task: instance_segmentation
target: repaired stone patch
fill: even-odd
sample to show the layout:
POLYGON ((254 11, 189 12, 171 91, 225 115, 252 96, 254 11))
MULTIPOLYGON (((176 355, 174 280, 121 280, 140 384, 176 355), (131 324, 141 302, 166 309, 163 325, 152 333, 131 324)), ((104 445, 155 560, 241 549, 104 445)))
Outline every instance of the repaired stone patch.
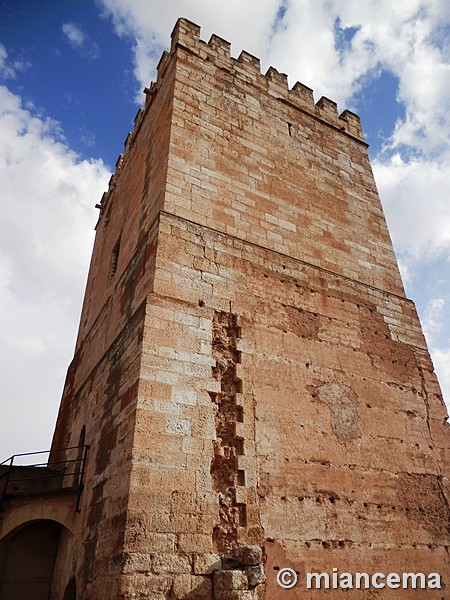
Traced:
POLYGON ((341 444, 354 440, 361 437, 361 432, 359 426, 359 417, 357 409, 358 402, 358 398, 354 391, 346 386, 335 383, 323 385, 317 389, 317 394, 320 400, 329 407, 330 413, 332 430, 341 444))

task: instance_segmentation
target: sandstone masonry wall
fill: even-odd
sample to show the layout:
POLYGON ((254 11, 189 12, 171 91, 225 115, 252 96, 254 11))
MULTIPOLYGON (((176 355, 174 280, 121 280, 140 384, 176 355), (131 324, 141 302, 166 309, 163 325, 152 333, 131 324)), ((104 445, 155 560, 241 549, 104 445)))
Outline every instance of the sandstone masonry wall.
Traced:
MULTIPOLYGON (((330 273, 326 277, 320 269, 167 214, 161 214, 159 256, 165 269, 157 270, 155 292, 171 298, 178 311, 161 327, 164 332, 177 327, 175 348, 165 366, 165 404, 155 399, 153 409, 167 416, 156 428, 181 438, 176 447, 185 449, 186 457, 172 453, 173 443, 167 441, 161 461, 167 469, 184 468, 183 480, 189 484, 183 505, 188 514, 191 545, 183 547, 183 555, 193 566, 200 560, 196 550, 203 549, 201 560, 210 567, 217 552, 211 532, 223 522, 214 499, 214 456, 216 407, 203 392, 209 389, 207 362, 214 353, 199 343, 198 336, 179 331, 180 309, 191 314, 191 329, 199 332, 198 318, 206 326, 214 343, 214 314, 232 315, 239 328, 235 369, 240 388, 234 436, 242 441, 235 461, 235 493, 245 520, 237 530, 237 544, 264 544, 267 557, 267 597, 281 597, 275 582, 276 568, 291 566, 303 571, 338 569, 375 572, 383 566, 384 572, 436 570, 449 580, 447 550, 449 536, 448 481, 442 470, 449 458, 448 429, 443 425, 446 413, 412 302, 330 273), (202 545, 196 540, 206 512, 200 498, 210 498, 210 535, 202 534, 202 545), (189 403, 170 390, 183 385, 191 394, 189 403), (177 266, 183 256, 183 278, 177 276, 177 266), (203 361, 200 378, 191 366, 203 361), (197 460, 190 459, 188 448, 197 448, 197 460), (175 412, 179 429, 173 428, 175 412), (196 261, 202 256, 202 269, 196 261)), ((416 597, 442 598, 442 590, 428 590, 416 597)), ((176 518, 179 509, 165 501, 169 521, 176 518)), ((395 590, 399 598, 410 598, 411 591, 395 590)), ((165 475, 170 490, 173 473, 165 475)), ((353 598, 364 597, 363 592, 354 592, 353 598)), ((305 589, 298 589, 298 597, 304 597, 305 589)), ((151 337, 152 346, 162 338, 151 337)), ((149 576, 142 574, 142 587, 149 576)), ((189 585, 199 585, 194 576, 189 585)))
POLYGON ((173 47, 178 52, 165 210, 247 241, 308 262, 403 296, 403 289, 371 169, 358 117, 347 111, 338 116, 336 104, 324 97, 314 104, 311 90, 299 84, 288 90, 287 77, 271 67, 265 75, 260 74, 259 60, 244 52, 236 59, 230 57, 230 44, 213 35, 208 45, 199 39, 199 27, 183 22, 177 28, 173 37, 173 47))

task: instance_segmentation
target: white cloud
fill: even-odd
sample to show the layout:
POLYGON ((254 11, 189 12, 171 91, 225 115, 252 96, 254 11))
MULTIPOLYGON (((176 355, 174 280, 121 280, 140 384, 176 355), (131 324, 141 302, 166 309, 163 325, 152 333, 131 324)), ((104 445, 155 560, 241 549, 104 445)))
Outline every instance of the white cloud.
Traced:
POLYGON ((387 216, 395 246, 399 252, 407 253, 410 258, 412 268, 414 263, 435 258, 439 253, 446 252, 450 257, 450 205, 449 201, 450 187, 450 156, 446 153, 437 159, 412 158, 408 161, 401 158, 400 154, 395 154, 388 158, 380 157, 373 162, 374 173, 387 216))
POLYGON ((270 51, 271 59, 291 76, 293 82, 296 78, 314 88, 318 95, 328 95, 342 105, 350 103, 353 95, 371 74, 382 68, 389 70, 399 79, 399 100, 407 104, 407 119, 405 123, 398 123, 395 143, 424 143, 419 133, 424 124, 429 122, 429 141, 436 140, 433 134, 439 133, 438 140, 443 134, 430 125, 444 117, 448 119, 443 95, 448 98, 449 88, 448 46, 440 47, 440 33, 444 15, 436 12, 434 0, 408 0, 400 1, 382 0, 362 2, 358 0, 335 0, 331 2, 291 2, 284 17, 285 27, 280 29, 272 41, 270 51), (346 46, 336 48, 336 38, 332 29, 338 24, 342 30, 353 30, 353 36, 346 46))
POLYGON ((448 409, 450 413, 450 404, 447 399, 450 399, 450 339, 441 336, 445 321, 445 315, 447 307, 446 299, 442 297, 436 297, 429 300, 424 309, 422 319, 422 325, 424 333, 428 342, 435 370, 444 396, 447 400, 448 409))
POLYGON ((6 79, 15 77, 15 72, 13 68, 9 65, 7 60, 8 58, 8 54, 5 47, 0 43, 0 76, 6 79))
POLYGON ((430 342, 433 340, 433 336, 441 331, 442 327, 442 317, 445 306, 445 298, 434 298, 430 300, 425 308, 422 324, 424 332, 430 342))
POLYGON ((121 36, 128 36, 135 40, 135 73, 141 91, 155 74, 155 67, 162 51, 167 48, 170 42, 170 34, 178 18, 182 16, 201 25, 202 37, 207 40, 214 33, 232 42, 232 52, 237 56, 243 49, 265 59, 278 9, 282 3, 278 0, 264 0, 243 2, 239 0, 210 3, 203 0, 176 0, 169 2, 162 0, 109 0, 98 0, 104 9, 104 14, 112 19, 117 33, 121 36))
MULTIPOLYGON (((431 348, 433 362, 444 398, 449 399, 450 397, 450 348, 443 349, 437 348, 431 348)), ((450 412, 450 407, 448 401, 447 404, 448 412, 450 412)))
POLYGON ((5 87, 0 87, 0 170, 2 218, 0 222, 0 363, 2 367, 2 423, 8 426, 3 428, 0 443, 0 457, 15 451, 35 450, 49 445, 67 367, 71 359, 79 316, 82 292, 88 266, 96 214, 94 207, 107 185, 109 173, 101 161, 82 161, 61 141, 58 124, 50 120, 42 120, 23 108, 20 99, 5 87), (20 447, 16 433, 20 432, 20 447))
POLYGON ((410 264, 407 260, 403 260, 402 256, 397 256, 398 265, 403 282, 406 288, 411 282, 412 280, 413 271, 410 264))
POLYGON ((84 32, 80 26, 74 23, 64 23, 62 26, 62 30, 72 48, 78 50, 83 57, 94 59, 98 58, 100 52, 100 48, 96 42, 94 42, 88 34, 84 32))
POLYGON ((71 44, 76 47, 80 47, 84 44, 86 37, 79 27, 72 23, 66 23, 62 25, 62 30, 71 44))

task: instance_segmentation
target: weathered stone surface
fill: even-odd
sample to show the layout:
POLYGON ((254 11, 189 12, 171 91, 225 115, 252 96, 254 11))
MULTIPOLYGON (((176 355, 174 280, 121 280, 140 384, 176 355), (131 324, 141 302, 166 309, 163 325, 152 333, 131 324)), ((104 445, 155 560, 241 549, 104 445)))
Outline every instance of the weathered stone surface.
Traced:
POLYGON ((238 570, 222 570, 214 572, 214 589, 218 591, 225 590, 244 590, 248 589, 248 580, 247 575, 244 571, 238 570))
MULTIPOLYGON (((163 55, 157 74, 102 204, 74 359, 69 369, 53 443, 54 451, 84 442, 91 445, 79 515, 67 516, 74 503, 60 500, 65 509, 57 510, 56 500, 31 503, 9 499, 0 527, 0 539, 32 519, 56 519, 68 529, 57 558, 52 594, 63 598, 66 584, 75 576, 78 597, 96 600, 147 598, 238 600, 282 598, 275 576, 285 566, 304 574, 312 570, 331 573, 333 568, 354 572, 439 572, 449 588, 449 473, 450 439, 445 408, 413 303, 405 296, 357 116, 347 111, 338 117, 334 103, 325 99, 314 105, 311 90, 298 83, 289 91, 285 76, 272 69, 262 76, 257 60, 244 52, 237 60, 230 56, 228 43, 215 36, 209 44, 200 39, 198 26, 182 19, 174 31, 171 52, 163 55), (234 555, 233 569, 226 570, 228 555, 234 555)), ((417 592, 429 600, 443 600, 445 589, 417 592)), ((293 598, 303 598, 304 585, 282 594, 293 598)), ((395 599, 411 600, 411 590, 397 589, 395 599)), ((364 593, 349 589, 348 598, 362 598, 364 593)), ((336 597, 335 589, 321 593, 321 598, 336 597)))
POLYGON ((199 600, 206 599, 210 600, 212 596, 212 579, 208 577, 188 575, 178 575, 174 577, 173 582, 172 595, 176 598, 197 599, 199 600))
POLYGON ((227 564, 239 566, 243 567, 247 566, 251 566, 260 564, 263 560, 263 556, 261 547, 256 545, 247 545, 243 546, 239 546, 233 549, 230 553, 226 555, 225 560, 227 564))
POLYGON ((133 554, 125 555, 124 559, 125 557, 123 568, 123 573, 149 573, 152 569, 152 559, 151 555, 147 554, 133 554))
POLYGON ((188 556, 172 554, 160 554, 152 556, 152 566, 153 572, 158 574, 173 573, 190 573, 191 569, 190 561, 188 556))
POLYGON ((358 406, 358 398, 351 388, 334 383, 330 383, 319 387, 317 391, 318 398, 330 408, 331 424, 333 432, 341 443, 361 437, 361 433, 359 425, 358 406))
POLYGON ((264 583, 265 583, 266 579, 262 565, 258 565, 249 567, 245 570, 248 579, 248 583, 250 587, 255 587, 264 583))
POLYGON ((254 592, 247 590, 226 590, 214 592, 214 600, 255 600, 256 597, 254 592))
POLYGON ((194 573, 197 575, 205 574, 206 575, 213 573, 213 571, 220 570, 222 566, 222 562, 220 556, 213 553, 207 554, 194 554, 194 573))

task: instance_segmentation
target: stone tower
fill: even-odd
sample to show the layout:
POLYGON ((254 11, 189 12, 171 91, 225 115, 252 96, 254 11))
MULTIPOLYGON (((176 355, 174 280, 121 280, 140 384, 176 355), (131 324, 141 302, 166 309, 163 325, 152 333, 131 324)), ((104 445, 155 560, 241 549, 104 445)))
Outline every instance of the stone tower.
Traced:
POLYGON ((63 524, 52 585, 53 599, 75 597, 90 600, 122 598, 236 600, 340 597, 340 589, 306 590, 306 573, 375 573, 440 573, 442 586, 424 590, 370 586, 370 591, 348 590, 348 598, 444 599, 449 594, 449 434, 443 402, 414 306, 405 296, 374 180, 358 116, 348 111, 338 115, 335 103, 323 97, 314 105, 312 90, 298 83, 289 91, 286 76, 271 68, 262 76, 258 59, 243 51, 237 60, 230 56, 230 44, 214 34, 206 44, 197 25, 181 19, 173 30, 171 51, 160 58, 157 81, 146 91, 146 106, 139 112, 101 206, 75 355, 70 365, 53 442, 53 457, 63 455, 60 449, 89 443, 90 449, 77 513, 66 499, 64 516, 54 507, 47 517, 63 524), (298 585, 290 590, 277 586, 276 577, 285 566, 298 571, 298 585))

